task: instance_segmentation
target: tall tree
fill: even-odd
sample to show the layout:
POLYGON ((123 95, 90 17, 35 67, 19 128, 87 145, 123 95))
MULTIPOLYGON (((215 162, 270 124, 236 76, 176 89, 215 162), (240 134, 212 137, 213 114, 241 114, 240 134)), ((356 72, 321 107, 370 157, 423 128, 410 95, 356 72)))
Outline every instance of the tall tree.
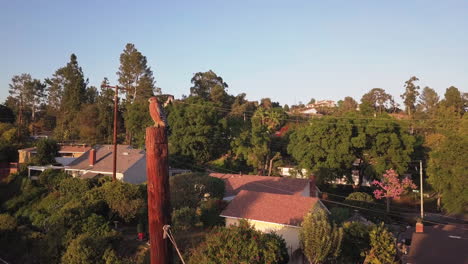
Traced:
POLYGON ((205 72, 199 72, 195 74, 191 80, 192 85, 193 85, 190 89, 190 96, 198 96, 206 100, 210 99, 210 95, 212 94, 213 90, 220 92, 225 91, 228 87, 227 83, 224 82, 222 77, 218 76, 216 73, 211 70, 205 72))
POLYGON ((461 116, 464 112, 464 103, 462 95, 458 88, 452 86, 448 88, 447 87, 445 94, 444 93, 444 98, 441 103, 442 105, 443 106, 447 108, 451 108, 453 112, 461 116))
POLYGON ((45 95, 44 93, 45 85, 41 81, 36 79, 32 79, 31 74, 20 74, 22 75, 17 75, 12 78, 12 83, 9 85, 10 101, 14 103, 17 110, 18 118, 18 123, 20 126, 24 125, 26 120, 29 120, 33 122, 37 119, 35 114, 38 107, 43 103, 45 95), (32 113, 26 117, 24 112, 32 113))
POLYGON ((154 83, 155 83, 152 70, 147 64, 147 59, 136 49, 134 44, 128 43, 120 57, 120 64, 119 71, 117 72, 119 84, 126 89, 126 102, 133 103, 138 100, 143 101, 154 95, 154 83))
POLYGON ((327 260, 335 259, 339 256, 343 236, 343 232, 342 228, 338 228, 335 224, 332 226, 325 211, 322 209, 317 207, 305 216, 300 228, 300 240, 302 249, 309 262, 315 264, 322 263, 327 260))
POLYGON ((342 100, 338 101, 337 106, 338 104, 338 106, 335 112, 338 115, 343 115, 348 113, 357 111, 358 107, 358 103, 351 97, 347 96, 342 100))
POLYGON ((415 111, 415 107, 416 99, 418 96, 420 87, 415 85, 415 82, 419 81, 418 77, 413 76, 408 80, 406 81, 404 86, 405 88, 405 92, 400 97, 404 100, 404 104, 406 108, 407 113, 410 117, 415 111))
POLYGON ((392 96, 386 93, 384 89, 380 88, 373 88, 367 93, 362 96, 361 101, 363 104, 367 104, 373 106, 376 112, 377 110, 380 114, 381 113, 386 110, 391 108, 392 102, 392 96))
POLYGON ((366 175, 370 178, 378 178, 388 168, 395 168, 399 173, 404 173, 411 158, 414 148, 415 139, 405 131, 395 122, 391 120, 355 120, 335 118, 322 118, 320 119, 312 120, 310 124, 297 129, 291 133, 288 151, 297 162, 300 167, 305 168, 319 177, 319 180, 328 180, 336 178, 340 178, 344 175, 350 176, 353 164, 356 159, 360 160, 360 176, 366 175))
POLYGON ((239 156, 246 160, 248 165, 253 166, 259 175, 271 174, 274 161, 280 159, 280 153, 274 150, 273 145, 274 137, 274 132, 278 130, 286 118, 283 108, 270 108, 268 109, 262 106, 256 110, 251 120, 250 130, 245 130, 232 143, 234 152, 239 156))
POLYGON ((432 116, 435 112, 437 107, 437 105, 439 102, 439 97, 435 90, 431 88, 426 86, 422 91, 421 96, 420 94, 419 106, 420 110, 432 116))
POLYGON ((190 97, 182 102, 177 102, 169 107, 169 112, 168 121, 171 132, 169 138, 169 151, 175 156, 183 156, 199 163, 204 163, 218 157, 227 150, 228 142, 222 137, 223 133, 223 127, 220 122, 221 115, 213 102, 207 101, 199 97, 190 97))
POLYGON ((58 116, 57 125, 55 132, 57 137, 64 140, 77 139, 79 135, 77 126, 75 122, 76 117, 81 109, 82 104, 86 103, 86 89, 88 81, 85 80, 83 72, 81 68, 78 64, 77 58, 75 54, 70 55, 70 62, 68 62, 66 66, 57 70, 52 78, 47 81, 49 84, 49 96, 51 87, 55 93, 53 100, 60 100, 60 104, 58 116))
POLYGON ((345 119, 323 118, 312 120, 310 124, 296 129, 290 137, 290 142, 288 146, 288 151, 297 162, 300 168, 304 168, 313 173, 320 181, 338 178, 351 174, 352 164, 357 157, 356 150, 353 145, 353 139, 355 135, 352 128, 352 121, 345 119))
POLYGON ((459 133, 455 132, 447 137, 442 137, 439 144, 434 146, 429 155, 430 156, 427 171, 429 178, 428 180, 432 187, 437 191, 439 199, 441 198, 443 208, 450 213, 467 213, 468 195, 468 188, 465 187, 468 185, 468 164, 467 160, 468 154, 468 123, 466 118, 461 122, 465 123, 459 133))

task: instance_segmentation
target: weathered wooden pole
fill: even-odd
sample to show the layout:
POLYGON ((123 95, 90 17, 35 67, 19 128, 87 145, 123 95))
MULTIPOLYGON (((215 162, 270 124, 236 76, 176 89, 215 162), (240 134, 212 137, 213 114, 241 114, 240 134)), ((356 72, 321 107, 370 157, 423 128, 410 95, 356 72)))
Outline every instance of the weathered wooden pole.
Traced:
POLYGON ((150 250, 151 264, 161 264, 172 263, 172 252, 170 244, 170 240, 163 237, 164 233, 163 228, 164 225, 170 225, 170 203, 169 180, 168 153, 167 135, 165 126, 151 127, 146 128, 146 147, 147 155, 146 159, 147 171, 148 212, 149 224, 150 250))

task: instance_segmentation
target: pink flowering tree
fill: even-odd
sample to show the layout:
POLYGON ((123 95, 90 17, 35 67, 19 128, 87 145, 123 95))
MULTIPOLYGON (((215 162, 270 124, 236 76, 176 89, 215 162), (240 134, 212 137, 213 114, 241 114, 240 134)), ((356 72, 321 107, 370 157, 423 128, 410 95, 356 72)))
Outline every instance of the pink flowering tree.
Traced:
POLYGON ((386 198, 387 212, 391 211, 390 210, 390 201, 394 198, 399 198, 403 194, 409 189, 417 189, 416 185, 413 183, 411 179, 407 178, 400 180, 398 174, 392 169, 391 169, 386 171, 386 172, 383 176, 381 181, 373 180, 372 184, 379 187, 373 192, 376 199, 386 198))

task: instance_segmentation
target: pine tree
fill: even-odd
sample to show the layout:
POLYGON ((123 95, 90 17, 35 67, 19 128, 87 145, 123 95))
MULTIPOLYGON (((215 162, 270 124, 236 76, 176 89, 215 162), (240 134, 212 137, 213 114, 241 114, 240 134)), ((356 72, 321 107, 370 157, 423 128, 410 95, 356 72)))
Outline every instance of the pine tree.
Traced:
POLYGON ((53 98, 49 98, 49 104, 51 100, 60 101, 59 105, 58 124, 55 132, 57 137, 66 140, 78 138, 78 131, 75 122, 76 117, 81 109, 82 104, 86 103, 86 94, 87 80, 85 80, 81 67, 79 67, 76 55, 72 54, 70 58, 70 62, 64 67, 61 68, 56 71, 52 79, 48 80, 49 88, 49 96, 51 92, 50 88, 53 87, 53 98))
POLYGON ((119 84, 126 89, 126 98, 127 102, 132 103, 139 100, 147 100, 149 97, 154 95, 154 80, 153 73, 147 63, 147 59, 136 49, 134 44, 128 43, 120 57, 120 64, 119 71, 117 72, 119 84))

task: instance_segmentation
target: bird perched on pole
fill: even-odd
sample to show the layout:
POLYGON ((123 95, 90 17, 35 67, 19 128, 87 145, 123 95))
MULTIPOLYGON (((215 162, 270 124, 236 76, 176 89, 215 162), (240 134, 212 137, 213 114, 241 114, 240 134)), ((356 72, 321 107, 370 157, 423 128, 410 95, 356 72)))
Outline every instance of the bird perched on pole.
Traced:
POLYGON ((148 100, 149 102, 149 109, 150 115, 154 122, 154 127, 166 127, 166 118, 163 109, 158 101, 157 97, 153 96, 148 100))

